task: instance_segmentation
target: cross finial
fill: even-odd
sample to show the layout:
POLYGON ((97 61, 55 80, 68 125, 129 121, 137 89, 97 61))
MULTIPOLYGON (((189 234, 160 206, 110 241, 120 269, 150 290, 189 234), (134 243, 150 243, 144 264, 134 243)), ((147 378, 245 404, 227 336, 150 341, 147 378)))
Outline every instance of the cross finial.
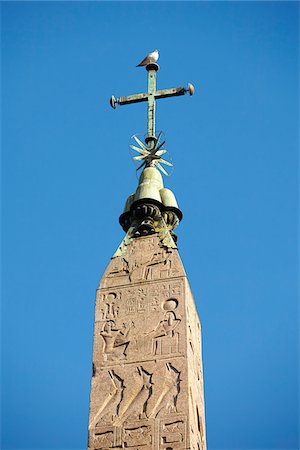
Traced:
POLYGON ((148 101, 148 131, 146 141, 150 149, 154 147, 156 139, 155 130, 155 118, 156 100, 164 98, 185 95, 188 91, 190 95, 194 95, 194 86, 189 83, 187 88, 181 87, 160 90, 156 90, 156 76, 159 69, 159 65, 155 63, 150 63, 145 66, 148 73, 148 89, 147 93, 135 94, 133 95, 116 98, 113 95, 110 100, 110 105, 115 109, 117 105, 125 105, 127 104, 148 101))

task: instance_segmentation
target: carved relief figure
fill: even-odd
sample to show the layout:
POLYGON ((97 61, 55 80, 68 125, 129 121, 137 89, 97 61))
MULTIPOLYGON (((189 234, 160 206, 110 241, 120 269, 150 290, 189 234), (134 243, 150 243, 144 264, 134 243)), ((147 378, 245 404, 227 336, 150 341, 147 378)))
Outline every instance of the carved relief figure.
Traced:
POLYGON ((138 373, 142 380, 142 385, 139 391, 135 395, 122 413, 121 417, 115 421, 115 425, 118 426, 121 424, 121 420, 133 419, 142 419, 147 418, 147 405, 148 401, 152 394, 152 375, 148 372, 141 366, 136 369, 138 373))
POLYGON ((111 269, 107 276, 109 277, 116 276, 124 275, 128 274, 128 265, 126 259, 123 257, 119 257, 117 258, 113 258, 111 263, 110 268, 111 269))
POLYGON ((173 422, 164 424, 162 428, 162 434, 161 438, 163 444, 167 444, 179 442, 183 442, 184 438, 184 432, 185 430, 184 423, 182 420, 178 420, 173 422))
POLYGON ((121 358, 121 359, 126 357, 126 350, 130 342, 129 333, 131 329, 134 325, 132 321, 125 324, 124 322, 121 329, 115 327, 115 321, 110 320, 105 323, 101 332, 100 333, 104 341, 104 355, 106 360, 113 360, 116 358, 121 358))
POLYGON ((119 307, 117 303, 117 294, 113 292, 111 292, 107 294, 103 294, 103 298, 101 302, 101 306, 100 310, 101 314, 101 319, 111 320, 117 318, 119 313, 119 307))
POLYGON ((91 423, 92 427, 96 422, 96 427, 106 422, 113 422, 118 415, 121 402, 122 402, 125 387, 124 381, 120 376, 116 374, 114 370, 109 370, 108 373, 110 377, 111 381, 111 389, 106 398, 105 401, 91 423))
POLYGON ((151 427, 149 426, 143 425, 143 426, 132 428, 128 428, 124 429, 124 439, 123 439, 125 447, 132 447, 144 445, 151 444, 152 437, 151 434, 151 427))
POLYGON ((112 448, 114 443, 114 436, 113 431, 109 431, 97 433, 97 431, 96 431, 93 445, 97 448, 112 448))
POLYGON ((168 311, 165 315, 165 319, 159 322, 156 328, 148 334, 152 339, 152 344, 151 353, 155 355, 160 355, 164 354, 175 353, 179 351, 179 333, 175 330, 178 326, 182 319, 177 318, 175 313, 172 311, 168 311))
POLYGON ((165 311, 169 311, 174 310, 178 307, 178 300, 174 298, 167 299, 169 300, 164 301, 162 306, 165 311))
POLYGON ((129 281, 148 280, 158 279, 163 277, 167 277, 175 274, 179 271, 177 267, 172 267, 172 262, 171 258, 172 252, 165 248, 158 248, 157 243, 140 240, 141 241, 134 241, 128 249, 128 252, 125 257, 117 258, 113 263, 110 271, 107 276, 110 277, 114 277, 129 276, 129 281))
POLYGON ((154 279, 161 278, 161 271, 164 271, 166 276, 168 276, 169 272, 168 272, 171 267, 172 263, 170 259, 171 254, 167 252, 164 248, 159 251, 154 253, 151 259, 146 265, 145 270, 144 277, 146 280, 150 279, 154 279))
POLYGON ((180 390, 180 383, 181 381, 180 376, 180 372, 170 363, 166 363, 166 372, 163 386, 162 391, 151 413, 150 417, 157 417, 161 413, 172 413, 177 412, 177 401, 180 390))

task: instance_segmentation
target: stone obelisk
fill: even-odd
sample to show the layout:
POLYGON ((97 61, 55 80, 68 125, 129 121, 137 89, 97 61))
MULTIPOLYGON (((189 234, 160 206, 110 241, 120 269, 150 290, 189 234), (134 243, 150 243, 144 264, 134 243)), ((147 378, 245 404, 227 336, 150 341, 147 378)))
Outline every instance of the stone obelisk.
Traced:
POLYGON ((174 229, 183 217, 173 192, 165 188, 159 170, 164 161, 160 156, 166 152, 155 133, 155 107, 155 99, 192 92, 193 87, 156 91, 157 64, 147 64, 149 93, 110 99, 112 107, 137 101, 143 94, 148 102, 148 120, 150 113, 152 124, 148 128, 148 135, 144 143, 136 139, 140 145, 139 152, 143 168, 136 192, 128 197, 119 222, 127 234, 110 262, 97 290, 95 311, 93 369, 91 389, 88 450, 124 449, 135 450, 168 450, 183 449, 206 450, 202 364, 201 359, 201 328, 188 280, 178 253, 174 229))

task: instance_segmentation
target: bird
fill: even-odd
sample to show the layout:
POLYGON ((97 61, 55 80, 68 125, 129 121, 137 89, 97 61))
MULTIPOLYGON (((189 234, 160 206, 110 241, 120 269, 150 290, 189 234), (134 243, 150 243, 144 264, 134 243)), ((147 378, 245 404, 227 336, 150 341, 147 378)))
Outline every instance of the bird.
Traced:
POLYGON ((113 371, 115 370, 108 370, 108 373, 111 379, 112 387, 104 403, 96 415, 93 421, 95 423, 96 421, 96 427, 102 425, 100 424, 110 422, 117 417, 119 413, 119 409, 121 402, 123 398, 124 391, 126 387, 122 378, 113 371))
POLYGON ((146 66, 147 64, 154 63, 158 60, 159 56, 159 53, 157 49, 147 55, 136 67, 146 66))
POLYGON ((170 363, 166 363, 166 372, 163 387, 160 395, 157 400, 156 404, 153 409, 149 416, 149 418, 157 417, 159 413, 163 410, 168 413, 177 412, 177 401, 180 391, 180 383, 181 381, 180 376, 180 372, 170 363))
POLYGON ((143 419, 147 418, 147 406, 149 398, 152 396, 152 384, 153 386, 152 378, 152 374, 148 372, 141 366, 136 368, 136 371, 140 377, 140 380, 143 384, 139 387, 139 391, 135 393, 134 397, 130 401, 125 408, 119 415, 119 416, 115 421, 113 425, 119 427, 122 423, 122 421, 127 420, 128 416, 131 419, 143 419))

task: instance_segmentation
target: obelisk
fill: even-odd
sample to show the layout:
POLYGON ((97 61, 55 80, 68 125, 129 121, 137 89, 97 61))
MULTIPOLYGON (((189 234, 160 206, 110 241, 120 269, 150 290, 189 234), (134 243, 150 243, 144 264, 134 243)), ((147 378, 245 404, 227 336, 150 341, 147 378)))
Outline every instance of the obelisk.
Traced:
MULTIPOLYGON (((151 122, 145 142, 135 139, 138 147, 132 146, 139 154, 143 170, 135 193, 128 197, 119 222, 127 234, 110 262, 97 290, 95 312, 93 364, 90 404, 88 450, 124 449, 135 450, 166 450, 185 449, 206 450, 202 363, 201 352, 201 328, 194 301, 185 271, 177 250, 175 229, 183 217, 172 191, 164 187, 161 172, 162 164, 170 165, 161 157, 166 153, 160 140, 160 134, 156 136, 152 109, 151 122)), ((112 106, 132 103, 143 94, 152 106, 156 99, 193 91, 193 87, 156 91, 157 64, 147 64, 149 93, 110 99, 112 106)))

